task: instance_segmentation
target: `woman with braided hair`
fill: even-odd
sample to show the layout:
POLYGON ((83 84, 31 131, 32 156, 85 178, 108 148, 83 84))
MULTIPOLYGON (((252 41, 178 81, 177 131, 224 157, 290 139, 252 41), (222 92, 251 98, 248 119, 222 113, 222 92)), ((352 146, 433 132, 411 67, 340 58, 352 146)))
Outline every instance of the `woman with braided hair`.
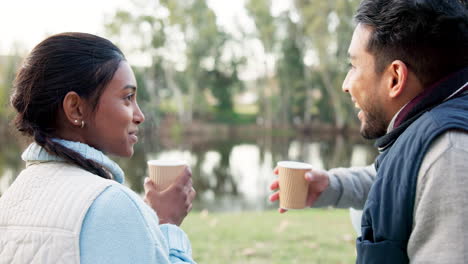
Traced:
POLYGON ((191 208, 195 193, 192 187, 191 173, 187 168, 174 184, 162 192, 149 180, 145 180, 145 203, 138 195, 123 185, 125 175, 118 165, 105 155, 110 154, 123 157, 132 157, 134 144, 138 141, 138 127, 145 119, 136 101, 137 85, 133 72, 121 51, 108 40, 94 35, 82 33, 63 33, 49 37, 36 46, 25 60, 16 77, 11 102, 17 113, 14 123, 18 131, 33 141, 21 156, 27 166, 0 199, 0 260, 9 263, 193 263, 190 243, 185 233, 178 227, 191 208))

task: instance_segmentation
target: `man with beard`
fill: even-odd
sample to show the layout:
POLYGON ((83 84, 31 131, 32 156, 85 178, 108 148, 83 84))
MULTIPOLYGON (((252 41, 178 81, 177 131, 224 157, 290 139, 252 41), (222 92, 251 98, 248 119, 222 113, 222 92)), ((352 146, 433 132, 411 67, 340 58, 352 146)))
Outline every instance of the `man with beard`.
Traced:
MULTIPOLYGON (((468 13, 465 1, 453 0, 364 0, 357 11, 356 20, 357 24, 349 48, 350 67, 342 88, 344 92, 349 93, 353 102, 359 110, 358 117, 361 123, 360 134, 367 139, 376 139, 376 145, 380 152, 373 167, 340 169, 325 171, 312 170, 304 175, 309 182, 308 206, 364 207, 361 227, 362 234, 357 240, 357 263, 465 263, 468 258, 468 126, 468 13)), ((278 191, 269 198, 274 201, 279 198, 278 191)), ((276 190, 279 186, 276 180, 270 187, 276 190)))

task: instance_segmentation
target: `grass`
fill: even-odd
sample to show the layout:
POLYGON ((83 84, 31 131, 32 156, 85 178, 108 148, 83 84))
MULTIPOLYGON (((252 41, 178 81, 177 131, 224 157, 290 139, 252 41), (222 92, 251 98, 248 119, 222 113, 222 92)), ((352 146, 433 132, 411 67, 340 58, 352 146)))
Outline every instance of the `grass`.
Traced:
POLYGON ((281 215, 275 211, 259 212, 226 213, 192 212, 185 220, 182 227, 187 233, 192 243, 193 256, 197 263, 210 264, 228 263, 233 264, 273 264, 314 263, 355 263, 355 233, 351 224, 348 210, 312 209, 308 210, 292 211, 281 215))

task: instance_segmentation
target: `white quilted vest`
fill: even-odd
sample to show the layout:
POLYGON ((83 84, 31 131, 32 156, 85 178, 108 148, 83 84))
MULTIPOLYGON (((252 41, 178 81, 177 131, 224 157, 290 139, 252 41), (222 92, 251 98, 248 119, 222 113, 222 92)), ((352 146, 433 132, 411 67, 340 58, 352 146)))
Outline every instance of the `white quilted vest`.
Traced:
POLYGON ((104 179, 77 167, 63 162, 46 162, 42 163, 29 164, 21 173, 10 187, 0 198, 0 264, 47 263, 64 263, 71 264, 80 262, 79 238, 83 220, 89 208, 98 195, 108 186, 117 183, 113 181, 104 179))

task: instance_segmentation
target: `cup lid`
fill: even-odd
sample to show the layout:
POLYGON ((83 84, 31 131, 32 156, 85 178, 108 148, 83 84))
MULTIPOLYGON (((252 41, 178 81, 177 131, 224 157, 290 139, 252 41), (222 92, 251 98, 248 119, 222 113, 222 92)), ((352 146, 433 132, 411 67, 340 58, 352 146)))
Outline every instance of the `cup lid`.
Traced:
POLYGON ((279 161, 277 164, 277 166, 285 168, 298 169, 312 169, 312 165, 307 163, 292 161, 279 161))
POLYGON ((160 159, 156 160, 148 160, 147 163, 148 165, 163 166, 174 166, 187 165, 187 162, 183 160, 169 160, 160 159))

